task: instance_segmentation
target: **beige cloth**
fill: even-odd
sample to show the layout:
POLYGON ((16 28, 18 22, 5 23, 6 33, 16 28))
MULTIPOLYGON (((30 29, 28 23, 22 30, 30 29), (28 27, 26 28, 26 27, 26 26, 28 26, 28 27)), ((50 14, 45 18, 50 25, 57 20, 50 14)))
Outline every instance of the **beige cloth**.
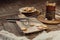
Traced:
POLYGON ((52 31, 48 33, 44 31, 45 32, 43 32, 33 39, 34 40, 60 40, 60 30, 56 31, 52 31))
POLYGON ((14 33, 10 33, 7 31, 4 30, 0 31, 0 40, 30 40, 24 36, 19 37, 13 34, 14 33))

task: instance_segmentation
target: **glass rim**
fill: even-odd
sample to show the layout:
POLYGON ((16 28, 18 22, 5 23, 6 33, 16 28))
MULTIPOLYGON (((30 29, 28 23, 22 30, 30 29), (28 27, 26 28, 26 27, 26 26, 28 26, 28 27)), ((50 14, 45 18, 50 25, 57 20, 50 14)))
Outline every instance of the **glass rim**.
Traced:
POLYGON ((46 5, 49 6, 56 6, 56 3, 54 2, 49 2, 47 1, 46 5))

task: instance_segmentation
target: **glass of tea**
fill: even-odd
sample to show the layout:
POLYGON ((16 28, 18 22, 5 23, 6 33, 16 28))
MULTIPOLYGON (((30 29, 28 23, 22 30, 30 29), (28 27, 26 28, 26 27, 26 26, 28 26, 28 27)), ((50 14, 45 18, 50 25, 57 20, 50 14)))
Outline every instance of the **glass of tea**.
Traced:
POLYGON ((46 7, 46 13, 45 18, 46 16, 47 20, 51 20, 55 19, 55 15, 56 3, 52 2, 47 2, 46 7))

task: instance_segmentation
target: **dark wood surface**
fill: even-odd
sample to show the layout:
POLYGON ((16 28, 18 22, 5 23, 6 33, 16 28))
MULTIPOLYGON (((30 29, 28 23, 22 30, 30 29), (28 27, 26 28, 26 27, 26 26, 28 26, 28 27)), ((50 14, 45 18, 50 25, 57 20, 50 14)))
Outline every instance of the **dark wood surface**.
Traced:
MULTIPOLYGON (((19 9, 19 8, 27 6, 32 6, 40 10, 42 8, 46 8, 43 6, 46 6, 42 4, 45 4, 45 1, 39 1, 41 0, 35 1, 37 0, 33 1, 35 0, 32 1, 28 0, 30 1, 24 0, 26 1, 22 0, 18 1, 20 0, 17 1, 14 1, 10 2, 12 1, 8 2, 0 2, 0 15, 4 15, 9 14, 9 15, 15 13, 13 14, 17 14, 19 9), (24 2, 23 3, 23 1, 24 1, 24 2), (42 6, 41 7, 41 5, 42 5, 42 6)), ((42 32, 40 32, 32 34, 25 35, 22 33, 23 32, 17 29, 18 25, 17 27, 16 23, 5 22, 0 20, 0 30, 4 29, 5 30, 15 34, 15 35, 20 36, 22 35, 27 37, 31 39, 35 37, 40 33, 42 32), (2 23, 3 23, 3 24, 2 25, 2 23)), ((60 25, 59 24, 55 25, 50 25, 46 24, 49 28, 50 29, 46 31, 51 31, 60 30, 60 25)), ((60 8, 59 3, 59 1, 57 1, 57 8, 59 9, 60 8)), ((6 17, 9 18, 15 18, 11 16, 12 17, 6 17)))

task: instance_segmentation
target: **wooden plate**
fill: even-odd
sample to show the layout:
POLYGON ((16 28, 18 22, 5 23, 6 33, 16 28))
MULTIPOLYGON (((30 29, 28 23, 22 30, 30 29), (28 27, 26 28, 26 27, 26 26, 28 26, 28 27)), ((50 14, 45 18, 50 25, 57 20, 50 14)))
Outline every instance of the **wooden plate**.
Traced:
POLYGON ((60 19, 57 19, 57 16, 55 20, 45 20, 45 17, 42 15, 41 15, 37 17, 38 20, 44 23, 49 24, 59 24, 60 23, 60 19))

